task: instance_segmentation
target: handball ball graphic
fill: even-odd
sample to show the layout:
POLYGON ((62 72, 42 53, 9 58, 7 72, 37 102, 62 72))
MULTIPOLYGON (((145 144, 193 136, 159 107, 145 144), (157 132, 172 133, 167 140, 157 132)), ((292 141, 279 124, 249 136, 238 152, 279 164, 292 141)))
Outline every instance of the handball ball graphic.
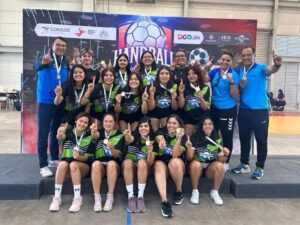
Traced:
POLYGON ((205 49, 199 48, 195 48, 197 49, 193 49, 190 53, 189 58, 190 64, 194 65, 195 61, 199 61, 201 65, 202 66, 203 66, 207 63, 209 59, 209 55, 207 51, 205 49))
POLYGON ((143 19, 138 21, 138 22, 132 24, 127 31, 126 38, 126 46, 129 47, 136 47, 143 46, 159 48, 164 48, 165 44, 165 38, 166 40, 165 34, 161 27, 158 25, 154 23, 149 19, 147 18, 143 18, 143 19))

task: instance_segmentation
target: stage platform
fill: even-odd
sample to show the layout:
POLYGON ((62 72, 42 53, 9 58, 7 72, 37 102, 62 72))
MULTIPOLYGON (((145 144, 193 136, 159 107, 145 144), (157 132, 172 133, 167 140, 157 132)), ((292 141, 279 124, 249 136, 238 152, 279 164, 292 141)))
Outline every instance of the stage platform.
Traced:
MULTIPOLYGON (((230 193, 237 198, 296 198, 300 197, 300 156, 269 156, 267 162, 265 170, 265 177, 259 181, 250 179, 250 174, 239 175, 228 172, 227 173, 220 192, 225 193, 230 193)), ((42 195, 52 195, 54 191, 54 178, 50 178, 42 179, 39 173, 38 162, 37 156, 33 155, 7 154, 0 154, 0 200, 14 200, 37 199, 42 195)), ((93 194, 90 178, 84 178, 82 184, 82 194, 93 194)), ((212 183, 205 179, 201 179, 199 186, 201 193, 208 193, 211 189, 212 183)), ((123 178, 119 176, 116 187, 115 194, 126 194, 125 184, 123 178)), ((147 182, 146 193, 158 193, 154 181, 153 177, 149 177, 147 182)), ((191 183, 189 177, 185 176, 183 184, 183 192, 187 193, 191 193, 191 183)), ((73 194, 71 182, 68 178, 63 187, 63 194, 73 194)), ((238 156, 234 155, 230 163, 231 167, 237 165, 239 161, 238 156)), ((168 193, 171 194, 174 190, 173 182, 169 180, 168 187, 168 193)), ((105 178, 101 190, 102 195, 107 192, 107 184, 105 178)), ((255 167, 255 157, 253 155, 250 165, 253 170, 255 167)))

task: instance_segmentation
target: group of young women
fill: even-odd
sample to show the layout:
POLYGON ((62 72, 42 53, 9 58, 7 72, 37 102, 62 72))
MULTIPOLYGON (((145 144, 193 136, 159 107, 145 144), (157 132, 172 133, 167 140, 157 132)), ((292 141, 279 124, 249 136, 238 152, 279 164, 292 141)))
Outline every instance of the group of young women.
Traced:
MULTIPOLYGON (((180 205, 183 201, 182 184, 183 178, 187 169, 190 176, 193 190, 190 200, 192 204, 199 204, 199 198, 198 186, 201 175, 213 181, 213 186, 210 196, 215 204, 222 206, 223 202, 218 192, 224 177, 232 148, 233 129, 237 113, 236 104, 239 81, 237 74, 230 68, 233 56, 230 52, 223 52, 219 62, 221 66, 208 72, 209 62, 204 70, 197 65, 187 67, 179 63, 175 69, 164 66, 157 68, 154 57, 151 51, 143 52, 139 65, 132 73, 129 68, 129 60, 127 54, 120 54, 114 68, 106 67, 100 72, 92 69, 93 52, 89 49, 84 49, 81 54, 81 64, 74 65, 70 73, 68 81, 55 89, 56 96, 54 103, 63 107, 65 112, 62 119, 62 123, 57 133, 57 138, 62 148, 62 156, 56 172, 55 185, 55 193, 49 211, 58 211, 61 204, 61 197, 62 185, 66 175, 70 175, 74 188, 74 198, 69 212, 78 212, 82 203, 80 179, 90 174, 95 197, 94 212, 108 211, 112 209, 114 201, 114 191, 117 178, 121 172, 124 177, 128 198, 127 212, 146 212, 144 193, 148 175, 153 174, 161 199, 161 209, 163 217, 173 217, 172 206, 167 197, 167 179, 169 174, 175 184, 176 190, 172 199, 173 205, 180 205), (107 176, 108 192, 103 206, 100 191, 103 176, 107 176), (137 176, 138 194, 134 194, 134 176, 137 176), (210 82, 211 89, 205 82, 210 82)), ((183 51, 178 51, 175 56, 182 55, 183 51)))

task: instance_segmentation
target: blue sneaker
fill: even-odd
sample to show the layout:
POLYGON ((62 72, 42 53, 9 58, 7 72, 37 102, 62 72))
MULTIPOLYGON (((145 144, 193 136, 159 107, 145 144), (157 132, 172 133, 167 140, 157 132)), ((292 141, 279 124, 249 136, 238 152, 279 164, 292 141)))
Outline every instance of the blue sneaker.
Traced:
POLYGON ((256 168, 252 175, 251 176, 252 180, 253 179, 259 180, 262 179, 264 175, 263 170, 262 168, 256 167, 256 168))
POLYGON ((250 165, 244 164, 240 163, 242 164, 240 164, 236 167, 231 170, 233 173, 242 174, 246 173, 250 173, 251 171, 250 167, 248 166, 250 165))

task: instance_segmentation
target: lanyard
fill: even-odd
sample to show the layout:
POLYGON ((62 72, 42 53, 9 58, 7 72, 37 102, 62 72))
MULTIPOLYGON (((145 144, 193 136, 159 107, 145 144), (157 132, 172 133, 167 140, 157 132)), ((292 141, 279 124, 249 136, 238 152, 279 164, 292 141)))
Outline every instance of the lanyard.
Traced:
POLYGON ((172 89, 168 89, 163 85, 160 83, 160 87, 172 94, 173 90, 172 89))
POLYGON ((146 78, 147 79, 147 83, 150 84, 150 82, 149 77, 152 71, 152 69, 151 69, 147 72, 146 68, 145 70, 146 78))
POLYGON ((244 79, 245 81, 247 73, 249 72, 254 65, 254 62, 253 62, 249 69, 246 71, 245 65, 244 67, 242 79, 244 79))
POLYGON ((75 101, 77 102, 75 103, 79 105, 80 103, 80 101, 84 92, 85 87, 85 83, 84 85, 79 95, 79 97, 76 90, 76 88, 74 88, 75 96, 76 100, 75 101))
POLYGON ((60 86, 61 82, 61 77, 60 73, 63 59, 63 55, 61 58, 60 64, 58 67, 58 63, 57 58, 54 52, 52 52, 53 57, 54 59, 55 65, 57 72, 57 79, 59 83, 60 86))
MULTIPOLYGON (((223 79, 226 79, 227 78, 227 74, 230 68, 227 68, 226 72, 225 70, 222 76, 223 79)), ((220 72, 221 74, 221 71, 220 72)))
POLYGON ((108 107, 110 98, 111 96, 113 85, 111 85, 109 93, 108 98, 107 97, 106 90, 104 86, 104 83, 102 86, 103 88, 105 101, 106 111, 108 111, 108 107))
POLYGON ((119 74, 123 84, 126 85, 126 83, 128 79, 127 72, 125 72, 124 76, 124 78, 122 73, 121 70, 119 70, 119 74))
POLYGON ((206 139, 217 147, 219 147, 221 150, 223 147, 207 136, 205 136, 206 139))
POLYGON ((102 142, 106 145, 107 145, 109 141, 109 139, 113 131, 112 131, 108 134, 107 135, 106 131, 104 131, 105 137, 104 141, 102 142))
POLYGON ((192 88, 197 92, 199 92, 201 90, 199 86, 195 87, 191 82, 190 84, 191 88, 192 88))
POLYGON ((121 92, 121 96, 127 98, 125 99, 129 99, 131 95, 133 95, 137 93, 135 92, 121 92))
POLYGON ((85 133, 85 132, 82 133, 79 139, 80 140, 78 140, 76 128, 74 128, 74 130, 76 141, 76 146, 79 147, 80 147, 81 142, 85 133))

